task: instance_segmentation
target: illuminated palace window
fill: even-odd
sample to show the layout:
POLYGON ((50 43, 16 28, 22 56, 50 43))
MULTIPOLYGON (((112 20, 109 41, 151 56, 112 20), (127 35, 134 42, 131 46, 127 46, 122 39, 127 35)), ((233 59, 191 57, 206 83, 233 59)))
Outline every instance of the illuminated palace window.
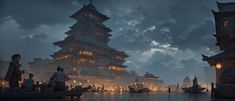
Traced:
POLYGON ((101 35, 105 35, 103 33, 98 32, 95 34, 101 35))
POLYGON ((61 55, 59 56, 54 58, 54 60, 61 60, 66 59, 72 56, 69 54, 63 54, 65 55, 61 55))
POLYGON ((81 50, 80 49, 79 54, 88 56, 92 56, 94 54, 90 51, 87 51, 81 50))
POLYGON ((110 70, 114 70, 121 71, 126 70, 126 68, 119 66, 112 65, 110 66, 109 67, 110 70))
POLYGON ((229 23, 230 22, 226 20, 225 22, 224 20, 224 27, 227 28, 227 27, 229 23))
POLYGON ((122 60, 123 58, 117 55, 115 58, 120 59, 122 60))
POLYGON ((96 63, 95 59, 90 59, 80 58, 76 60, 73 61, 80 64, 83 63, 89 63, 93 64, 96 63))

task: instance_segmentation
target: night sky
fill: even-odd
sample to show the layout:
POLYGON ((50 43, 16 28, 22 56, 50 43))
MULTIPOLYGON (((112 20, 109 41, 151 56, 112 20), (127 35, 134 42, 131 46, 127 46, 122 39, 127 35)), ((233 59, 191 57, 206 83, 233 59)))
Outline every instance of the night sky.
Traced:
MULTIPOLYGON (((209 68, 207 63, 202 61, 201 54, 213 55, 219 52, 219 48, 215 46, 216 41, 213 35, 215 33, 214 20, 211 9, 217 9, 215 0, 93 0, 92 2, 99 11, 112 18, 105 22, 106 26, 113 30, 111 40, 109 46, 126 52, 130 56, 125 64, 128 66, 129 70, 133 70, 142 76, 145 72, 149 72, 155 74, 168 83, 179 82, 186 76, 199 76, 199 80, 205 80, 205 67, 209 68)), ((80 9, 84 3, 88 5, 88 0, 0 0, 0 60, 10 60, 10 56, 15 53, 20 53, 22 56, 22 62, 25 64, 36 57, 48 58, 59 48, 52 45, 51 43, 64 39, 66 36, 65 32, 69 30, 69 27, 73 25, 76 21, 68 16, 71 15, 80 9)), ((217 0, 220 2, 228 2, 234 0, 217 0)))

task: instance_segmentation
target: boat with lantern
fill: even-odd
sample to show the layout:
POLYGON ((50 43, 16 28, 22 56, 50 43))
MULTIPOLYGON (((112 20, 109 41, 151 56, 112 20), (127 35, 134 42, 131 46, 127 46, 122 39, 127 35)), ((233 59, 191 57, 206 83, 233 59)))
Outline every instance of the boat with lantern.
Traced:
POLYGON ((144 88, 144 83, 139 82, 139 81, 137 78, 133 83, 132 82, 130 86, 128 86, 130 92, 133 93, 147 93, 151 91, 149 88, 145 87, 144 88))
POLYGON ((191 94, 201 93, 206 89, 202 87, 198 84, 197 77, 194 77, 193 82, 193 86, 189 87, 182 88, 182 90, 186 93, 193 93, 191 94))
POLYGON ((38 92, 34 91, 30 92, 23 91, 13 92, 0 92, 0 99, 55 99, 59 98, 57 99, 70 98, 75 98, 79 99, 82 94, 87 91, 90 87, 86 87, 79 89, 75 89, 68 91, 50 91, 38 92))

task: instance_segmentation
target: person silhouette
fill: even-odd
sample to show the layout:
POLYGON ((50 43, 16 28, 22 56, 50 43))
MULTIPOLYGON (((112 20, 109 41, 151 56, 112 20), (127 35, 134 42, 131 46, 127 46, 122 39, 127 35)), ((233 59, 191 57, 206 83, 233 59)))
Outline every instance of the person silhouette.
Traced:
POLYGON ((29 73, 29 78, 25 80, 24 81, 23 86, 26 91, 33 91, 34 89, 34 85, 33 74, 31 73, 29 73))
POLYGON ((9 84, 10 90, 15 91, 19 90, 19 81, 21 80, 21 76, 24 72, 24 70, 22 70, 21 72, 20 67, 23 65, 19 64, 20 58, 21 60, 21 55, 17 54, 13 54, 15 55, 12 55, 11 60, 13 60, 9 63, 9 67, 8 70, 4 79, 9 82, 9 84))
POLYGON ((59 66, 57 67, 57 71, 53 73, 53 74, 50 79, 51 82, 52 80, 55 84, 54 90, 57 91, 62 91, 66 90, 66 88, 65 81, 69 80, 68 76, 63 72, 65 70, 59 66))

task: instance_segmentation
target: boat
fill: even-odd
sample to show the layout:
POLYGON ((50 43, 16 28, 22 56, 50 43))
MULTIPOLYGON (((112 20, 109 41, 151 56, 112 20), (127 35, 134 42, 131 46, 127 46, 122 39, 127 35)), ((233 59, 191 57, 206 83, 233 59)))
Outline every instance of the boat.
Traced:
POLYGON ((21 91, 17 92, 0 92, 0 99, 48 99, 63 98, 69 97, 70 98, 80 98, 81 95, 89 89, 89 87, 85 87, 85 88, 75 90, 67 91, 52 91, 38 92, 34 91, 30 92, 21 91))
POLYGON ((136 79, 133 83, 132 82, 130 86, 128 86, 130 92, 133 93, 148 93, 152 90, 148 89, 150 88, 144 87, 144 84, 138 81, 140 80, 136 79))
POLYGON ((186 93, 190 93, 193 94, 204 93, 202 92, 206 89, 202 87, 198 84, 197 77, 195 76, 193 80, 193 85, 190 87, 185 87, 181 89, 186 93))

